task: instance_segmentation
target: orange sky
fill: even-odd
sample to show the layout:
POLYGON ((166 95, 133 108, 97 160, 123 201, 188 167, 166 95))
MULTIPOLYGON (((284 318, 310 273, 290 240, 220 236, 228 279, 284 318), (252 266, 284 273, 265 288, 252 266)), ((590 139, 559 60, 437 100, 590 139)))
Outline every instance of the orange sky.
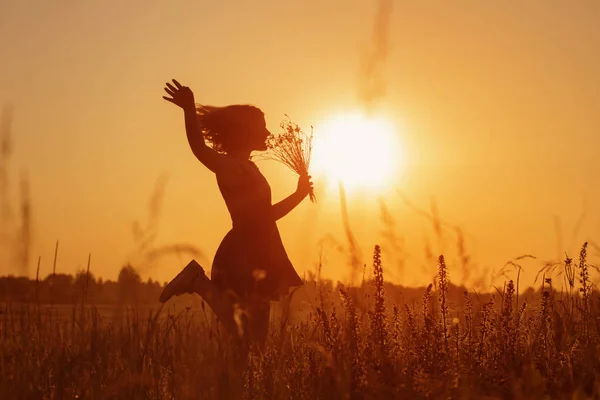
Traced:
MULTIPOLYGON (((191 155, 184 135, 182 113, 161 99, 164 82, 174 77, 195 90, 197 101, 209 104, 254 103, 265 111, 269 127, 275 131, 285 112, 300 124, 316 126, 340 111, 362 107, 356 96, 361 52, 369 43, 375 10, 375 1, 307 0, 301 2, 255 1, 74 1, 0 1, 0 104, 13 104, 15 153, 10 166, 14 195, 19 172, 26 169, 30 176, 34 217, 34 242, 30 272, 41 254, 43 276, 50 271, 55 241, 60 240, 59 271, 72 272, 84 266, 91 251, 93 272, 112 279, 135 247, 131 227, 134 220, 146 221, 147 203, 156 180, 165 172, 168 176, 156 244, 193 243, 207 255, 206 268, 231 222, 212 175, 191 155)), ((598 172, 600 88, 600 3, 591 0, 574 3, 555 0, 525 4, 515 1, 395 2, 389 32, 390 53, 382 71, 387 90, 377 109, 398 127, 397 134, 407 156, 405 172, 382 195, 397 223, 397 232, 406 242, 408 268, 400 274, 392 261, 387 262, 387 277, 410 284, 427 282, 433 274, 431 262, 425 269, 423 237, 430 237, 434 253, 446 251, 455 278, 460 277, 454 254, 456 237, 448 233, 440 249, 427 220, 413 212, 395 193, 399 189, 416 205, 429 211, 430 198, 435 197, 441 218, 466 231, 466 245, 478 268, 499 269, 506 260, 526 253, 550 260, 567 251, 574 256, 584 240, 598 238, 600 231, 598 172), (558 249, 554 216, 561 217, 562 247, 558 249), (583 212, 583 223, 575 229, 583 212)), ((280 223, 283 239, 300 274, 315 267, 320 239, 329 234, 344 244, 337 192, 321 190, 317 206, 307 201, 280 223)), ((356 191, 350 195, 350 218, 367 263, 374 243, 384 244, 377 197, 356 191)), ((275 201, 294 191, 296 178, 282 166, 262 161, 259 165, 272 184, 275 201)), ((187 262, 188 255, 164 257, 159 264, 144 267, 145 275, 167 281, 187 262)), ((349 274, 342 257, 328 246, 329 258, 323 274, 341 280, 349 274)), ((529 262, 525 282, 531 282, 539 264, 529 262)))

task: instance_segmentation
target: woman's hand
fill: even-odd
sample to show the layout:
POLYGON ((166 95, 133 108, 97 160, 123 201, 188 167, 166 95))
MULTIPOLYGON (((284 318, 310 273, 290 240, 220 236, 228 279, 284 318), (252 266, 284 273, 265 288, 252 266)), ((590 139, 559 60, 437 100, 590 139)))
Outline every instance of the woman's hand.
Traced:
POLYGON ((180 107, 185 110, 195 110, 195 104, 194 97, 193 93, 189 87, 183 86, 176 80, 172 79, 174 86, 169 83, 166 83, 166 87, 163 89, 172 97, 163 96, 163 100, 164 99, 180 107))
POLYGON ((299 177, 297 189, 294 193, 272 206, 274 220, 276 221, 288 214, 293 209, 298 206, 307 195, 314 197, 313 188, 313 184, 311 181, 311 175, 305 174, 299 177))
POLYGON ((311 176, 306 174, 307 175, 300 175, 297 186, 296 194, 300 196, 301 196, 302 199, 313 192, 314 191, 313 184, 311 180, 311 176))

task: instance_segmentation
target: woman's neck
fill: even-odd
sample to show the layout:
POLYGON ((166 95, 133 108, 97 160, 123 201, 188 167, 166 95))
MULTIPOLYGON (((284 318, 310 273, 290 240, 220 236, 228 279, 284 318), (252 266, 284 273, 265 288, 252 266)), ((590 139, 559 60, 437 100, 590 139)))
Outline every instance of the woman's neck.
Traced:
POLYGON ((229 155, 235 158, 240 160, 247 161, 250 159, 251 151, 232 151, 227 153, 229 154, 229 155))

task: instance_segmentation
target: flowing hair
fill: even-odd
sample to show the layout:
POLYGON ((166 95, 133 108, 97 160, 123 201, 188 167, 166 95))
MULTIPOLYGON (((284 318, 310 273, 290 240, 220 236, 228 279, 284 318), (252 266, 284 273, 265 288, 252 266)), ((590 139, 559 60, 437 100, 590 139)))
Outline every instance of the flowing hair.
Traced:
POLYGON ((244 139, 244 134, 250 128, 252 124, 256 124, 264 118, 263 112, 257 107, 250 105, 232 105, 221 107, 202 105, 197 105, 196 109, 198 122, 201 133, 210 146, 219 153, 226 153, 238 147, 244 139))

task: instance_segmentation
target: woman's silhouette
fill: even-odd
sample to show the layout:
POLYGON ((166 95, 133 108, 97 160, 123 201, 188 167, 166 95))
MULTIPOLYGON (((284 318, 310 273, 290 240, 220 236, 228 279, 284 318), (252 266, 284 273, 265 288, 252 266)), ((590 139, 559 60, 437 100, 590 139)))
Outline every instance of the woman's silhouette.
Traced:
POLYGON ((251 152, 267 150, 266 141, 269 134, 262 111, 251 105, 234 105, 223 107, 196 106, 193 92, 173 79, 173 84, 167 83, 165 90, 171 97, 162 96, 164 99, 182 108, 184 112, 187 138, 193 154, 210 170, 215 173, 218 185, 232 219, 232 228, 226 235, 218 249, 213 262, 210 281, 200 265, 193 261, 166 286, 159 300, 166 302, 170 297, 186 293, 198 293, 206 300, 224 325, 231 331, 239 332, 240 322, 234 315, 234 303, 242 306, 248 321, 244 330, 246 338, 253 342, 264 343, 267 335, 271 300, 278 300, 289 293, 290 288, 302 285, 302 281, 294 269, 285 250, 275 221, 286 215, 304 199, 313 188, 309 176, 301 176, 298 181, 297 189, 293 194, 276 204, 272 204, 270 186, 255 164, 250 159, 251 152), (223 295, 229 292, 233 297, 223 295))

